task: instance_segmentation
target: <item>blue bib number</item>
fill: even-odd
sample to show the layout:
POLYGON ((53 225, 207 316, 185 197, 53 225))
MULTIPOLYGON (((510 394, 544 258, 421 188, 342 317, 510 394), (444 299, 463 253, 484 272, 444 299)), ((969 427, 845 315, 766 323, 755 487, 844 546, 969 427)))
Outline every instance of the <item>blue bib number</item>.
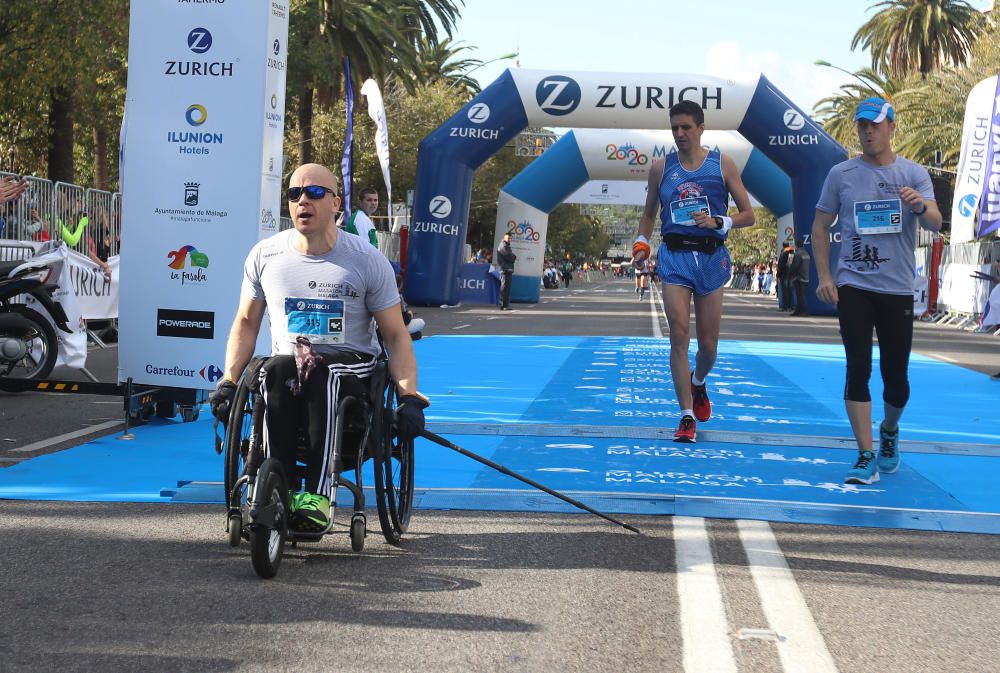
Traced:
POLYGON ((344 344, 345 318, 344 301, 340 299, 327 299, 287 297, 284 304, 289 338, 293 343, 298 336, 307 337, 312 344, 344 344))
POLYGON ((670 209, 671 219, 674 224, 686 226, 696 226, 692 215, 697 212, 703 212, 707 215, 711 215, 709 206, 708 197, 703 196, 678 200, 670 202, 670 209))
POLYGON ((900 199, 889 199, 885 200, 865 201, 855 202, 855 223, 856 229, 860 235, 898 233, 902 232, 902 208, 900 199))

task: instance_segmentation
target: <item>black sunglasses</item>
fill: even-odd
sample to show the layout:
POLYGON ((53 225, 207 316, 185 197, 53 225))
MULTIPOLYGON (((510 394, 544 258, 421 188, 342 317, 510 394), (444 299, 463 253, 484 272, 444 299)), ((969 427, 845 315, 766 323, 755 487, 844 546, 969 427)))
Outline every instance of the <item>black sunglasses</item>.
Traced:
POLYGON ((287 197, 289 201, 295 202, 299 201, 303 191, 310 200, 320 200, 324 198, 327 192, 336 197, 336 192, 332 189, 317 185, 310 185, 302 187, 289 187, 287 190, 287 197))

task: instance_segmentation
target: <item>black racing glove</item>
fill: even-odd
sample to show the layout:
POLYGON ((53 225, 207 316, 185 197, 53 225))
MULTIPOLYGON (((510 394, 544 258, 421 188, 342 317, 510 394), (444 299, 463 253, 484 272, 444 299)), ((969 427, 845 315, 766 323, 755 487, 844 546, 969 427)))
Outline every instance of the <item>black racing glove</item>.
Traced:
POLYGON ((403 440, 411 440, 421 435, 425 428, 425 420, 423 410, 429 406, 429 401, 421 395, 406 395, 401 398, 400 404, 396 409, 396 425, 398 437, 403 440))
POLYGON ((237 387, 235 383, 229 380, 223 380, 217 387, 215 391, 210 395, 209 400, 211 411, 214 417, 219 421, 223 423, 228 422, 231 406, 236 393, 237 387))

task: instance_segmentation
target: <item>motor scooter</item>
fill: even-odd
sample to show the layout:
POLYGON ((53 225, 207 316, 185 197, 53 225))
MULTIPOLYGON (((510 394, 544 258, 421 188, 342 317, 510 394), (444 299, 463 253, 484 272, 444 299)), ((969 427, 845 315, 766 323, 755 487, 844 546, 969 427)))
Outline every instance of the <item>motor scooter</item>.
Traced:
POLYGON ((0 262, 0 378, 43 379, 50 374, 58 358, 59 344, 55 329, 42 313, 16 299, 20 297, 43 307, 59 330, 72 334, 64 308, 52 297, 58 286, 48 281, 55 276, 53 266, 43 261, 23 261, 0 262))

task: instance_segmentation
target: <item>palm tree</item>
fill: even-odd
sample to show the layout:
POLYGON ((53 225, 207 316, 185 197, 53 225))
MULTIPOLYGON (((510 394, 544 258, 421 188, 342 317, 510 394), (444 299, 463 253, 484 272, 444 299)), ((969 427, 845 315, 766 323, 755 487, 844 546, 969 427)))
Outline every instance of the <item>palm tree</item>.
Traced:
POLYGON ((297 111, 299 138, 299 160, 306 163, 312 159, 312 125, 315 107, 328 108, 343 95, 344 57, 350 56, 353 81, 358 85, 369 76, 384 80, 389 74, 406 74, 400 80, 404 87, 413 89, 411 73, 417 69, 417 55, 422 44, 438 45, 437 21, 449 36, 459 15, 456 3, 452 0, 294 0, 291 6, 289 33, 289 67, 286 84, 297 111))
POLYGON ((473 48, 460 42, 453 42, 448 38, 435 45, 429 44, 425 39, 419 51, 416 71, 412 74, 421 85, 430 85, 443 80, 449 87, 455 87, 473 95, 478 94, 481 90, 478 82, 466 73, 483 65, 482 61, 478 59, 457 58, 458 53, 473 48))
POLYGON ((901 96, 906 89, 906 83, 880 74, 872 68, 865 68, 854 73, 855 81, 841 86, 840 93, 821 99, 814 108, 814 114, 823 124, 826 131, 843 146, 853 151, 859 151, 854 115, 857 105, 866 98, 876 95, 891 101, 899 111, 901 96))
POLYGON ((984 15, 964 0, 883 0, 868 8, 882 7, 875 15, 859 28, 852 41, 852 50, 860 46, 871 51, 873 68, 897 78, 901 78, 918 72, 922 77, 946 65, 961 66, 967 63, 973 44, 984 30, 986 23, 984 15))

